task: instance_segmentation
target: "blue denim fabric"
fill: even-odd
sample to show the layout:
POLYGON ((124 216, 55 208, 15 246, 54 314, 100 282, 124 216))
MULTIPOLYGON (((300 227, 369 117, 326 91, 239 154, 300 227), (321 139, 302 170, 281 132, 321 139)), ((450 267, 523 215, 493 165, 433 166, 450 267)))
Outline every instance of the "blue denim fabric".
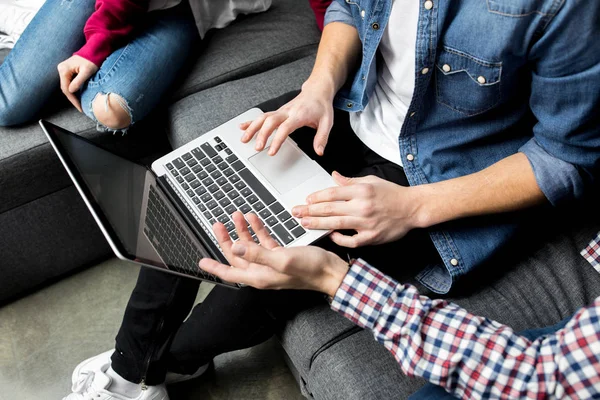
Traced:
MULTIPOLYGON (((186 1, 179 6, 168 10, 148 13, 137 34, 123 47, 115 51, 104 61, 99 70, 83 87, 80 93, 82 107, 85 113, 96 122, 91 106, 93 99, 99 94, 111 93, 120 95, 125 101, 123 107, 129 112, 133 123, 143 118, 163 99, 163 95, 173 82, 199 39, 195 23, 186 1)), ((85 43, 83 28, 87 20, 94 10, 95 0, 47 0, 17 42, 0 67, 0 126, 18 125, 32 120, 59 90, 58 64, 69 57, 85 43)), ((98 123, 98 130, 103 131, 110 130, 98 123)))
MULTIPOLYGON (((416 47, 415 92, 399 137, 399 149, 410 185, 438 182, 477 172, 517 152, 525 153, 531 163, 539 186, 553 206, 583 197, 584 191, 594 180, 600 165, 600 2, 569 0, 467 0, 461 1, 433 0, 431 10, 425 9, 425 0, 421 0, 416 47)), ((431 230, 431 236, 445 265, 433 265, 417 277, 427 288, 443 293, 449 290, 454 280, 488 259, 511 238, 527 218, 525 211, 498 216, 491 216, 451 222, 431 230)), ((364 110, 377 80, 376 51, 387 23, 392 5, 392 0, 335 0, 327 10, 325 23, 342 22, 356 27, 363 45, 363 57, 357 72, 336 95, 335 107, 352 112, 364 110)))
MULTIPOLYGON (((454 400, 458 398, 445 391, 442 387, 432 384, 428 384, 408 398, 411 400, 454 400)), ((519 335, 524 337, 532 341, 543 336, 552 334, 565 327, 568 322, 573 318, 569 317, 553 326, 526 330, 519 333, 519 335)))

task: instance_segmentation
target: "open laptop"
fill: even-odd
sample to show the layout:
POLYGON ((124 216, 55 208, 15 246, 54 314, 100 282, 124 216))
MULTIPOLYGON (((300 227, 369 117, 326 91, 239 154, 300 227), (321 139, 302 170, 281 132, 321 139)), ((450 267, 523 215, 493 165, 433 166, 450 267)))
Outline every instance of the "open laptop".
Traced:
POLYGON ((254 119, 263 113, 255 107, 155 161, 150 169, 116 155, 79 136, 46 121, 39 121, 42 128, 117 257, 121 259, 168 272, 239 289, 240 284, 226 282, 198 268, 198 260, 207 257, 227 263, 212 231, 212 225, 218 221, 224 223, 234 241, 239 239, 230 216, 238 210, 245 214, 252 212, 259 216, 273 237, 283 246, 308 245, 329 232, 318 230, 305 230, 290 213, 291 207, 304 203, 307 195, 335 184, 330 175, 304 152, 291 140, 286 140, 276 156, 267 156, 267 149, 260 152, 254 151, 254 140, 247 144, 241 143, 239 123, 254 119))

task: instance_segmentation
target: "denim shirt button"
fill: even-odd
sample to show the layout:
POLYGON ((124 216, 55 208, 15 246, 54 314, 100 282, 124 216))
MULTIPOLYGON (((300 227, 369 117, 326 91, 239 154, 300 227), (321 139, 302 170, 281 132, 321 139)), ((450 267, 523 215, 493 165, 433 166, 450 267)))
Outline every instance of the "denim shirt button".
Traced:
POLYGON ((421 72, 424 76, 425 75, 429 72, 429 68, 426 67, 422 69, 421 72))
POLYGON ((409 153, 406 157, 408 161, 413 161, 414 159, 414 155, 410 154, 409 153))
POLYGON ((353 107, 353 103, 348 103, 346 104, 347 108, 352 108, 353 107))
POLYGON ((450 260, 451 265, 456 266, 458 265, 458 260, 453 258, 453 259, 450 260))
POLYGON ((448 73, 452 70, 451 69, 450 65, 446 64, 445 63, 442 67, 442 70, 447 73, 448 73))
POLYGON ((379 30, 380 26, 377 22, 376 22, 372 24, 372 28, 375 30, 379 30))
POLYGON ((361 16, 364 20, 365 17, 365 13, 366 14, 365 10, 362 10, 361 12, 361 16))
POLYGON ((409 116, 410 118, 411 116, 411 118, 415 116, 416 112, 411 112, 409 116))
POLYGON ((481 84, 485 84, 486 82, 486 78, 482 76, 479 76, 477 79, 477 81, 481 84))
POLYGON ((426 10, 431 10, 433 7, 433 1, 429 0, 427 0, 426 2, 425 0, 424 6, 426 10))

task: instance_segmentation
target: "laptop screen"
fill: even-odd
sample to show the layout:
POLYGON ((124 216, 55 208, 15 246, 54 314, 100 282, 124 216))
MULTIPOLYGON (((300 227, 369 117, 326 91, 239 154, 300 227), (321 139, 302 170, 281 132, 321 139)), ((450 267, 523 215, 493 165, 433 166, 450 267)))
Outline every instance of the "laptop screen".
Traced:
POLYGON ((216 277, 210 276, 198 268, 198 261, 202 258, 210 255, 187 226, 159 187, 153 174, 143 166, 120 157, 76 135, 45 122, 44 126, 59 149, 59 153, 87 198, 108 235, 126 258, 143 264, 166 269, 183 275, 219 282, 216 277))

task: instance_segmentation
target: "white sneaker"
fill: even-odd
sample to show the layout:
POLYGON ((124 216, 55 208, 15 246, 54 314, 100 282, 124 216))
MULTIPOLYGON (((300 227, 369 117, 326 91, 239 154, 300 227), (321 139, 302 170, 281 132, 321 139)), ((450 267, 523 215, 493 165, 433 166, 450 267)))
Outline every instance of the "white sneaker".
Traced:
MULTIPOLYGON (((78 381, 85 381, 87 378, 87 372, 100 370, 102 366, 111 364, 111 356, 115 350, 112 349, 105 352, 85 360, 76 366, 72 375, 72 384, 74 388, 78 381)), ((197 378, 205 373, 210 365, 210 363, 207 363, 199 368, 193 375, 186 375, 168 372, 165 379, 165 385, 173 384, 197 378)))
POLYGON ((86 370, 81 372, 81 377, 85 376, 85 379, 82 379, 72 388, 73 392, 67 396, 62 400, 169 400, 168 392, 165 384, 144 387, 136 397, 129 397, 109 391, 113 379, 106 374, 110 364, 106 364, 95 371, 86 370))

